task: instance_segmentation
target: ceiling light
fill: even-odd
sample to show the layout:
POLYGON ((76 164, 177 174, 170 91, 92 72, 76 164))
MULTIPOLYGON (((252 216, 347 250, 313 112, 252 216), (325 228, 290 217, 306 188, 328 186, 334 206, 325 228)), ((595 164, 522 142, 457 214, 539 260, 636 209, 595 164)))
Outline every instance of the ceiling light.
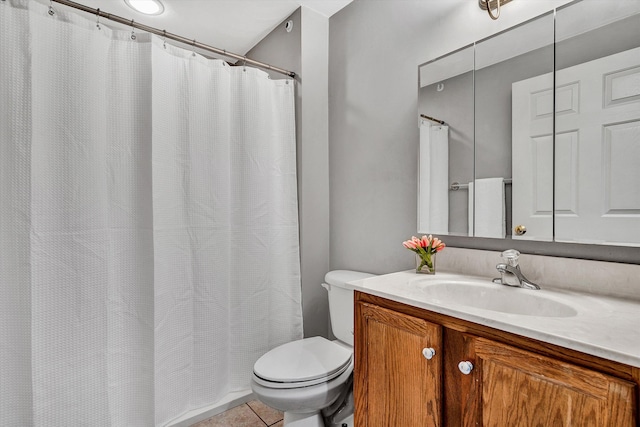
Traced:
POLYGON ((498 19, 500 15, 500 9, 501 5, 505 5, 505 4, 510 2, 512 0, 478 0, 479 6, 482 10, 486 10, 491 18, 494 20, 498 19), (493 13, 492 9, 496 9, 496 14, 493 13))
POLYGON ((141 13, 149 15, 158 15, 164 12, 164 7, 162 3, 158 0, 125 0, 125 2, 128 6, 141 13))

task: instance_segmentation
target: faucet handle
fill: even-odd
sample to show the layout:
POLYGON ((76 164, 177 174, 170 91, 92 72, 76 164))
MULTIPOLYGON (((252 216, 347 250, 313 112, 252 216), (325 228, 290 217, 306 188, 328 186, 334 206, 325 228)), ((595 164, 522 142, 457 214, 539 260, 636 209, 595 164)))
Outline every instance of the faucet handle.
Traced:
POLYGON ((517 267, 518 265, 518 261, 520 254, 520 252, 514 249, 509 249, 504 251, 500 254, 505 261, 505 263, 513 267, 517 267))

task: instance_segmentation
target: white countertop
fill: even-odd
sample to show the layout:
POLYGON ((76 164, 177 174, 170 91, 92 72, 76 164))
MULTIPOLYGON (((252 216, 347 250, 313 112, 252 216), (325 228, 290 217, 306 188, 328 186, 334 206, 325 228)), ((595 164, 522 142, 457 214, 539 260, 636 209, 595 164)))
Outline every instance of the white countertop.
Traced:
POLYGON ((640 303, 619 299, 574 292, 554 290, 528 290, 491 283, 491 278, 478 277, 439 272, 434 275, 416 274, 414 270, 410 270, 353 281, 347 283, 348 288, 431 311, 535 339, 640 368, 640 303), (575 309, 576 314, 569 317, 541 317, 534 315, 513 314, 478 308, 438 300, 431 297, 424 291, 425 287, 438 282, 463 280, 472 284, 475 280, 479 286, 494 285, 501 294, 509 293, 508 298, 517 298, 522 293, 534 293, 550 300, 569 305, 575 309))

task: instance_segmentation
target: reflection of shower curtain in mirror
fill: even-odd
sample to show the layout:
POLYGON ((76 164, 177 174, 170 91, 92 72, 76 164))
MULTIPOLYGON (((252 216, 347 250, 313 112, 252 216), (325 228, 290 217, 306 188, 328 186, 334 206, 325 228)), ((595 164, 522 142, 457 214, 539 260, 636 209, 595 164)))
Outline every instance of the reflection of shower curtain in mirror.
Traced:
POLYGON ((269 348, 302 336, 298 238, 294 120, 294 90, 292 82, 268 79, 266 73, 209 60, 140 33, 134 42, 127 32, 116 32, 57 6, 55 16, 48 15, 46 6, 32 0, 0 1, 0 257, 0 426, 160 426, 189 410, 213 404, 228 393, 248 388, 254 361, 269 348))
POLYGON ((448 134, 449 126, 431 125, 427 120, 420 120, 420 148, 418 218, 418 229, 419 233, 438 234, 448 234, 449 198, 449 186, 448 165, 449 159, 448 134))

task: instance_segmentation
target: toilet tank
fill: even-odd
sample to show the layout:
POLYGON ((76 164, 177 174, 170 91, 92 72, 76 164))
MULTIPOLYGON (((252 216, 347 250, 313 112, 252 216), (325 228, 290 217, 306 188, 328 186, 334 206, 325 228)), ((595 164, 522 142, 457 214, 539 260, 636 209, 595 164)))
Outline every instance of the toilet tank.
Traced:
POLYGON ((347 282, 375 276, 372 274, 346 270, 335 270, 328 272, 325 276, 325 283, 322 285, 327 289, 328 293, 329 309, 332 329, 333 333, 337 339, 352 346, 354 343, 354 291, 345 287, 347 282))

